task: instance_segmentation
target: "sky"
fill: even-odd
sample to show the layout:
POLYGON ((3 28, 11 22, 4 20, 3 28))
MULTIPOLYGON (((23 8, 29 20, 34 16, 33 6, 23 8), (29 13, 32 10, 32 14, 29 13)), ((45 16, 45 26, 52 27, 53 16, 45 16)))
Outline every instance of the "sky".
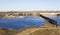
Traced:
POLYGON ((42 11, 49 10, 49 11, 52 10, 54 11, 59 10, 60 12, 60 0, 0 0, 0 11, 40 11, 44 10, 42 11))

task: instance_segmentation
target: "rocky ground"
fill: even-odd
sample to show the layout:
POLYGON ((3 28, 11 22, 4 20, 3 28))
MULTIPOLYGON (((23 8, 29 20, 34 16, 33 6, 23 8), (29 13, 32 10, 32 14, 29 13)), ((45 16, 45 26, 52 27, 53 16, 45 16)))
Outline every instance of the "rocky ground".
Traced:
POLYGON ((50 28, 46 27, 33 27, 29 28, 30 27, 19 30, 7 29, 0 28, 0 35, 60 35, 60 28, 58 27, 59 28, 53 27, 50 28))

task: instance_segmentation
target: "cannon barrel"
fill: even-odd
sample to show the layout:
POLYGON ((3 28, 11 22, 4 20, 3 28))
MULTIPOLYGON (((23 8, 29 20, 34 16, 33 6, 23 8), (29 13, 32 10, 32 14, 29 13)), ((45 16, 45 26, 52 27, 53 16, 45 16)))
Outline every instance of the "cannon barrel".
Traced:
POLYGON ((57 21, 54 20, 49 18, 42 15, 39 16, 49 21, 49 23, 50 23, 57 26, 57 21))

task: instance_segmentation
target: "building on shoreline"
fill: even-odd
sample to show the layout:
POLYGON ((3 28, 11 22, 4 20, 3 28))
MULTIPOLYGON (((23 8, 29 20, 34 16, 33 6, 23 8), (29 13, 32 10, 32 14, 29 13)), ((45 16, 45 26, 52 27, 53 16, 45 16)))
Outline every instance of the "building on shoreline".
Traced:
POLYGON ((47 16, 51 16, 49 15, 56 16, 58 15, 56 14, 60 14, 59 11, 10 11, 6 12, 0 12, 0 16, 12 16, 10 15, 15 16, 39 16, 41 14, 47 16))

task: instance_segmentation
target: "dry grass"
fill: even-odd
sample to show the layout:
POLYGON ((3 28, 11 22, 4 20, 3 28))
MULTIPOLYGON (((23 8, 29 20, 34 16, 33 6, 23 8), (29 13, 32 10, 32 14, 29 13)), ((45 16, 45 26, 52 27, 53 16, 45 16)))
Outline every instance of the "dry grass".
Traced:
POLYGON ((60 29, 59 30, 57 29, 51 29, 45 28, 47 29, 42 28, 44 29, 40 29, 28 35, 60 35, 60 32, 58 32, 60 29))
POLYGON ((59 30, 60 26, 59 28, 51 27, 52 28, 44 27, 35 27, 37 28, 33 27, 31 28, 27 27, 29 28, 25 28, 21 30, 11 30, 7 29, 7 32, 1 29, 0 30, 0 35, 15 35, 19 34, 20 35, 19 33, 21 33, 21 32, 26 30, 27 29, 34 29, 32 30, 37 29, 39 29, 31 33, 27 32, 30 33, 26 35, 60 35, 60 28, 59 30))

